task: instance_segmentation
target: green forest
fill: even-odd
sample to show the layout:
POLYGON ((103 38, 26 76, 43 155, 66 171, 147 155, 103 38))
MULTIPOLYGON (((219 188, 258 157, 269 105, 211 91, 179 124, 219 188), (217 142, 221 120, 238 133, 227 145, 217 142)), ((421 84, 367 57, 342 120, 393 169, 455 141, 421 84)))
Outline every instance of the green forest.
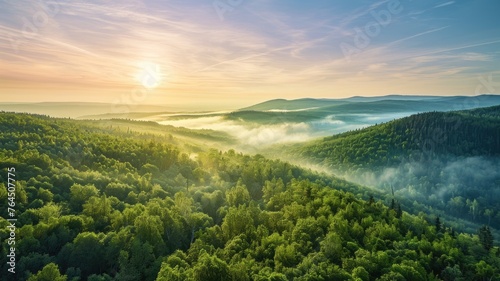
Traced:
POLYGON ((485 155, 500 156, 500 106, 493 107, 462 111, 444 112, 431 112, 417 114, 390 122, 325 138, 306 145, 298 145, 302 154, 335 164, 344 164, 344 169, 357 169, 379 167, 400 164, 402 158, 413 160, 425 160, 429 158, 442 155, 465 156, 478 156, 485 155))
MULTIPOLYGON (((197 142, 189 145, 169 133, 155 134, 148 127, 150 123, 126 122, 119 128, 106 121, 93 122, 51 118, 47 116, 1 112, 0 117, 0 214, 0 227, 2 280, 55 280, 59 281, 152 280, 240 281, 321 280, 412 280, 500 280, 500 252, 487 221, 483 217, 474 233, 462 233, 452 228, 446 219, 437 215, 410 212, 398 198, 387 201, 386 195, 378 191, 260 155, 245 155, 232 150, 214 149, 203 145, 204 139, 225 138, 205 132, 180 133, 191 138, 202 138, 197 142), (15 203, 16 230, 15 243, 15 274, 8 274, 9 237, 8 198, 12 198, 15 203), (9 172, 15 168, 15 195, 8 193, 9 172), (145 125, 144 130, 130 128, 145 125)), ((406 134, 410 139, 399 139, 399 132, 412 131, 411 118, 370 128, 360 136, 354 132, 326 139, 325 145, 310 153, 337 163, 337 157, 352 167, 364 168, 361 163, 393 163, 398 152, 417 150, 417 138, 426 139, 426 132, 406 134), (322 155, 322 151, 333 151, 350 145, 344 140, 351 138, 353 146, 364 143, 364 137, 378 143, 373 152, 369 146, 322 155), (391 148, 393 143, 403 143, 396 152, 391 148), (393 136, 384 140, 384 133, 393 136)), ((455 136, 450 134, 449 141, 452 145, 455 137, 472 139, 452 149, 445 143, 437 144, 432 153, 483 155, 500 153, 498 119, 487 110, 456 114, 466 116, 455 136)), ((440 122, 439 112, 432 115, 417 115, 418 122, 440 122)), ((489 203, 494 215, 500 209, 490 196, 489 203)), ((490 214, 491 224, 498 224, 497 218, 490 214)))
MULTIPOLYGON (((500 203, 497 199, 500 195, 500 105, 464 111, 422 113, 363 129, 352 131, 310 142, 281 148, 299 159, 304 159, 336 171, 336 174, 344 176, 348 179, 358 179, 363 184, 376 187, 396 196, 407 208, 435 213, 453 218, 455 227, 472 232, 474 227, 469 223, 484 224, 500 229, 500 203)), ((388 196, 386 203, 393 197, 388 196)))

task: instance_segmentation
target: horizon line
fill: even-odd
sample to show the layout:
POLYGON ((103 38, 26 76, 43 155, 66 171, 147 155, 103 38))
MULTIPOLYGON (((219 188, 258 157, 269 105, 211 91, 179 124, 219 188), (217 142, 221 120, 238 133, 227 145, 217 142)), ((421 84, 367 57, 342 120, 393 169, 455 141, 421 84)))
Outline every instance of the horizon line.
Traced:
MULTIPOLYGON (((405 97, 422 97, 437 98, 448 97, 446 98, 455 97, 469 97, 492 96, 500 96, 500 93, 483 93, 485 94, 473 95, 462 94, 450 95, 443 95, 421 94, 394 94, 378 95, 368 96, 358 95, 343 97, 336 98, 328 97, 309 97, 305 96, 300 98, 286 99, 288 98, 275 98, 263 100, 262 102, 278 100, 295 101, 304 99, 323 100, 342 100, 354 98, 378 98, 396 96, 405 97)), ((100 105, 121 104, 125 103, 109 102, 104 102, 74 101, 35 101, 31 102, 27 101, 0 101, 0 104, 5 105, 24 105, 47 104, 51 103, 54 104, 91 104, 100 105)), ((167 107, 163 105, 144 103, 134 103, 134 105, 139 106, 148 106, 167 107)), ((174 104, 171 106, 188 105, 192 103, 179 103, 178 104, 174 104)))

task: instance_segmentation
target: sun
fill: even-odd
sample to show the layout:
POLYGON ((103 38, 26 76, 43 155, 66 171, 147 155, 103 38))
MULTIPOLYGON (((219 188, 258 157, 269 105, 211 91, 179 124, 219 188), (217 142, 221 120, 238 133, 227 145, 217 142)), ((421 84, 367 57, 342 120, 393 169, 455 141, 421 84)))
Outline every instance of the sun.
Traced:
POLYGON ((148 62, 144 62, 139 64, 140 71, 138 73, 136 77, 138 81, 144 88, 148 89, 152 89, 156 88, 160 85, 162 81, 162 76, 160 64, 148 62))

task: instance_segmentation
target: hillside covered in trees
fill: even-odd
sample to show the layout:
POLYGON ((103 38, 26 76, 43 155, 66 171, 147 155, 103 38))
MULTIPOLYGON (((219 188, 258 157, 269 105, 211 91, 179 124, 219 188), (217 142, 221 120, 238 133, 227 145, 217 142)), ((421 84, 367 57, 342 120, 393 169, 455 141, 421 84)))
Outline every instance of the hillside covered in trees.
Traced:
POLYGON ((390 122, 360 130, 352 131, 315 141, 308 145, 303 146, 301 151, 304 155, 316 158, 332 164, 345 164, 345 168, 381 167, 400 163, 402 158, 418 160, 442 155, 465 156, 482 156, 486 155, 495 156, 500 155, 500 106, 463 111, 445 112, 433 112, 417 114, 390 122))
MULTIPOLYGON (((278 160, 269 160, 260 155, 248 156, 231 150, 223 151, 200 147, 178 146, 176 138, 144 132, 127 132, 95 123, 24 114, 0 113, 0 202, 7 202, 12 196, 7 192, 8 172, 15 168, 15 213, 16 221, 15 251, 16 255, 15 274, 4 274, 4 280, 203 280, 413 280, 500 280, 500 252, 487 225, 477 230, 477 235, 459 233, 451 229, 437 217, 409 214, 398 204, 384 205, 378 192, 332 177, 317 174, 278 160)), ((0 238, 2 242, 1 265, 3 272, 8 272, 9 237, 8 204, 1 203, 0 238)), ((338 137, 355 137, 355 132, 338 137)), ((481 137, 483 128, 475 132, 481 137)))
POLYGON ((291 149, 292 154, 336 171, 337 174, 359 183, 384 189, 388 192, 395 192, 400 198, 432 206, 442 213, 480 223, 489 224, 497 228, 500 227, 500 206, 497 199, 500 195, 500 106, 463 111, 422 113, 382 124, 325 138, 305 144, 297 145, 291 149))

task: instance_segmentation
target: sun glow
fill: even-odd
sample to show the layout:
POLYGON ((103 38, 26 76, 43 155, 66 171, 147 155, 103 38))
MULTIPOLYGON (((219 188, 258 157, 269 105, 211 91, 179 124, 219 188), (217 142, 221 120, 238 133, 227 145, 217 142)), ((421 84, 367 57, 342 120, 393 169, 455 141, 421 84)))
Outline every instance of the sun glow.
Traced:
POLYGON ((140 71, 138 73, 136 77, 136 80, 144 87, 148 89, 153 89, 158 87, 161 83, 163 79, 162 73, 161 72, 161 68, 159 64, 148 62, 144 62, 139 64, 140 71))

